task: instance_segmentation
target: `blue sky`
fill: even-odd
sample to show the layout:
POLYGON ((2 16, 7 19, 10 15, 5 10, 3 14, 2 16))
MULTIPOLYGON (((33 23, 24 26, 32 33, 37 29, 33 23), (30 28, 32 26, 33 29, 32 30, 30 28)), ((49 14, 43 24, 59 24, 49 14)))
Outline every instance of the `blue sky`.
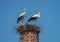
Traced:
POLYGON ((20 35, 16 33, 15 34, 14 28, 15 30, 16 21, 18 16, 23 10, 25 7, 27 10, 27 14, 24 20, 24 23, 26 23, 29 18, 36 13, 40 11, 42 16, 39 20, 38 18, 37 25, 39 25, 41 28, 41 33, 39 33, 39 42, 60 42, 60 0, 0 0, 0 42, 19 42, 20 35))

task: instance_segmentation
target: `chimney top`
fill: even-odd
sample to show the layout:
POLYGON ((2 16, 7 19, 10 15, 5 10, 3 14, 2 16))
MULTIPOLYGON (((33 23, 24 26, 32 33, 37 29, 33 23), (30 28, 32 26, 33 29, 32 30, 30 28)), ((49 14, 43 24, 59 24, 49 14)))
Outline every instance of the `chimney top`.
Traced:
POLYGON ((16 30, 19 34, 20 33, 27 31, 35 31, 39 33, 40 31, 40 27, 36 25, 32 24, 34 25, 30 24, 25 24, 23 25, 22 25, 16 28, 16 30))

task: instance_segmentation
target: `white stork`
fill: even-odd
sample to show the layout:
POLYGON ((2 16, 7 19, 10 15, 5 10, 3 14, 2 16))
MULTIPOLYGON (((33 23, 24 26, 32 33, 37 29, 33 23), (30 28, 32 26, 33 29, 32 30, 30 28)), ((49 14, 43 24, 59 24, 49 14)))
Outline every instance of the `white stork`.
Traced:
POLYGON ((17 24, 18 23, 22 21, 23 23, 23 20, 26 14, 26 9, 24 9, 23 13, 20 14, 17 20, 17 24))
POLYGON ((38 12, 38 13, 32 16, 28 21, 28 22, 33 21, 35 21, 36 24, 36 20, 41 17, 40 12, 38 12))

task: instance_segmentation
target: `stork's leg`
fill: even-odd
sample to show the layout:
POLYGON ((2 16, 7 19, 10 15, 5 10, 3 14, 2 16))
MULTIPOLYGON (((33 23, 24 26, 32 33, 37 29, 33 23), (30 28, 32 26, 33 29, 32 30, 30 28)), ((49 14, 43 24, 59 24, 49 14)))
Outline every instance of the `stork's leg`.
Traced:
POLYGON ((36 24, 36 19, 34 22, 35 26, 36 24))
POLYGON ((35 26, 37 24, 35 20, 35 26))
POLYGON ((23 19, 22 22, 23 24, 23 19))
POLYGON ((23 21, 20 21, 19 26, 22 25, 23 21))

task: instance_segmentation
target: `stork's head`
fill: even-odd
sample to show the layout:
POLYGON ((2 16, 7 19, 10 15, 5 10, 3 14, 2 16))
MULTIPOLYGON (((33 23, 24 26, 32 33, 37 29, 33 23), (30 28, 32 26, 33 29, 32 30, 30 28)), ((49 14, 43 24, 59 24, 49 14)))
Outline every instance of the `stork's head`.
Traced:
POLYGON ((39 15, 41 12, 38 12, 39 15))
POLYGON ((24 7, 24 12, 27 12, 25 8, 24 7))
POLYGON ((40 16, 41 17, 42 16, 40 11, 39 13, 38 11, 38 13, 40 16))

